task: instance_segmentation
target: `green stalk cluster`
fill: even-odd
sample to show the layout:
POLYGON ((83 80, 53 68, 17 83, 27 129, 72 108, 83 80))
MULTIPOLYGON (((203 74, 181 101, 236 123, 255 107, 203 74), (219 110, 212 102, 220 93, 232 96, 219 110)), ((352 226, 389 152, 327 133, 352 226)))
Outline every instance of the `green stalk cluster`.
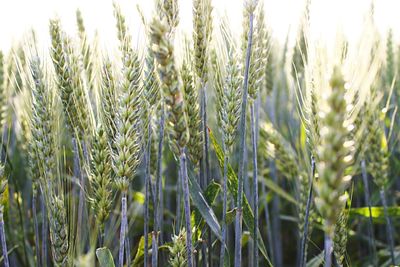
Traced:
POLYGON ((312 86, 310 91, 309 100, 310 112, 307 121, 307 135, 308 133, 307 141, 310 147, 311 152, 314 157, 318 162, 318 154, 316 151, 318 144, 319 146, 320 138, 320 131, 321 125, 320 119, 318 113, 318 106, 319 101, 318 97, 316 93, 316 89, 312 86))
POLYGON ((260 149, 263 155, 268 155, 270 159, 275 159, 276 165, 279 172, 285 176, 290 179, 298 179, 300 171, 299 170, 296 155, 290 145, 273 126, 270 122, 265 122, 261 124, 260 131, 261 142, 262 148, 260 149))
POLYGON ((186 238, 187 267, 193 266, 192 255, 192 238, 189 185, 186 162, 185 148, 189 141, 189 134, 186 109, 177 71, 175 67, 174 56, 174 52, 171 40, 168 35, 168 27, 162 22, 154 18, 150 27, 150 33, 152 44, 153 53, 157 61, 157 68, 166 107, 166 120, 171 150, 177 159, 179 155, 180 174, 183 193, 186 229, 187 229, 186 238))
POLYGON ((83 80, 82 70, 78 55, 72 46, 70 41, 66 41, 65 45, 66 51, 69 55, 69 67, 71 71, 72 77, 71 85, 73 89, 73 104, 75 107, 78 117, 73 118, 77 125, 76 131, 78 132, 78 136, 82 140, 91 137, 94 131, 93 128, 94 123, 91 104, 89 100, 86 86, 83 80))
POLYGON ((104 228, 104 224, 110 213, 112 200, 112 182, 111 178, 112 174, 112 167, 111 148, 108 140, 108 136, 102 124, 100 124, 93 139, 91 158, 92 158, 91 163, 90 180, 92 188, 92 193, 90 199, 100 231, 102 232, 104 228))
POLYGON ((128 56, 125 63, 124 74, 123 80, 120 88, 121 94, 118 105, 118 128, 115 143, 117 153, 114 156, 114 161, 116 176, 117 174, 116 183, 118 188, 123 191, 127 191, 129 186, 129 181, 133 179, 134 174, 140 161, 141 138, 141 112, 143 87, 140 85, 141 73, 141 66, 137 54, 132 51, 128 56))
POLYGON ((344 262, 346 254, 346 248, 348 237, 348 227, 347 223, 349 216, 349 212, 350 211, 345 208, 341 211, 335 226, 335 232, 333 242, 334 242, 333 247, 334 254, 337 262, 340 266, 344 266, 344 262))
POLYGON ((380 188, 384 188, 388 184, 389 178, 388 165, 389 167, 389 154, 388 150, 386 137, 379 121, 375 114, 369 114, 370 117, 367 124, 368 139, 367 144, 368 142, 369 147, 367 155, 368 159, 368 171, 372 176, 374 183, 380 188))
POLYGON ((117 127, 116 123, 117 119, 117 88, 116 81, 114 75, 112 63, 109 59, 105 59, 103 65, 102 70, 101 81, 102 79, 101 88, 101 95, 102 99, 101 103, 102 109, 102 119, 107 136, 108 141, 113 148, 114 149, 115 144, 114 144, 117 133, 117 127))
POLYGON ((89 44, 84 23, 82 14, 79 8, 76 12, 76 20, 78 29, 78 33, 80 40, 80 49, 82 58, 83 68, 84 68, 87 80, 86 82, 88 86, 90 92, 93 88, 93 83, 94 75, 92 55, 92 50, 89 44))
POLYGON ((56 153, 55 149, 54 130, 54 122, 55 118, 53 101, 48 86, 46 79, 40 65, 40 60, 37 58, 32 60, 30 67, 32 80, 31 89, 33 98, 32 101, 32 108, 31 129, 33 142, 32 143, 31 159, 35 161, 31 165, 37 167, 37 171, 40 179, 40 182, 46 184, 48 181, 53 182, 55 178, 54 175, 54 171, 56 164, 54 157, 56 153))
POLYGON ((202 157, 202 146, 203 148, 201 125, 201 120, 199 102, 198 92, 195 86, 193 77, 193 73, 188 62, 185 61, 182 66, 181 71, 181 75, 184 98, 185 105, 188 118, 188 126, 190 138, 187 145, 189 158, 194 166, 198 166, 199 162, 202 157))
POLYGON ((169 263, 171 267, 186 267, 187 265, 186 242, 186 232, 184 227, 183 229, 181 229, 178 235, 173 235, 172 238, 172 245, 173 246, 169 247, 170 254, 168 262, 169 263))
POLYGON ((128 58, 131 51, 132 53, 132 42, 131 40, 132 38, 127 27, 124 15, 122 13, 121 9, 117 3, 115 2, 113 3, 114 11, 114 15, 116 19, 117 23, 116 28, 117 26, 117 36, 120 43, 120 50, 122 54, 122 58, 125 65, 126 64, 125 62, 128 58))
POLYGON ((160 85, 156 75, 155 63, 155 59, 150 47, 147 51, 147 55, 145 59, 145 66, 144 75, 145 79, 144 84, 144 89, 143 93, 146 105, 143 114, 143 126, 144 134, 143 136, 146 141, 142 143, 147 145, 148 139, 147 141, 149 135, 148 130, 149 130, 149 126, 153 121, 154 116, 155 116, 157 111, 160 107, 161 96, 160 91, 160 85))
POLYGON ((54 261, 61 266, 68 266, 69 260, 68 256, 69 246, 68 231, 69 231, 63 195, 58 196, 56 189, 59 185, 55 175, 56 171, 57 144, 56 142, 55 113, 56 107, 49 86, 43 73, 39 58, 36 57, 31 60, 30 65, 31 78, 32 78, 31 88, 33 96, 32 105, 32 114, 31 129, 33 140, 33 150, 31 159, 35 161, 30 164, 38 169, 39 181, 43 190, 44 197, 48 211, 48 219, 50 223, 50 239, 52 247, 52 253, 54 261))
POLYGON ((220 59, 215 49, 214 48, 211 52, 211 61, 213 81, 214 86, 215 90, 216 100, 216 108, 218 112, 217 115, 217 123, 221 130, 223 129, 223 122, 226 117, 225 102, 227 101, 225 100, 226 96, 224 88, 224 80, 223 76, 224 76, 223 68, 221 65, 220 59))
POLYGON ((227 151, 231 151, 234 144, 240 117, 242 96, 241 87, 242 82, 242 78, 240 74, 240 65, 232 50, 228 54, 228 61, 226 67, 226 77, 224 83, 224 88, 226 99, 224 102, 223 110, 225 110, 226 116, 222 125, 225 137, 224 141, 227 151))
MULTIPOLYGON (((299 175, 299 180, 298 184, 299 190, 299 201, 298 206, 299 222, 298 227, 299 225, 299 234, 301 235, 304 233, 305 229, 305 222, 307 203, 309 197, 310 183, 309 175, 307 172, 301 171, 299 175)), ((314 211, 311 207, 309 211, 310 213, 309 217, 308 232, 308 236, 307 238, 311 237, 313 226, 312 222, 314 219, 315 215, 314 211)))
POLYGON ((60 21, 57 19, 50 21, 51 50, 51 56, 53 61, 56 74, 57 78, 57 82, 60 92, 60 96, 62 101, 64 112, 66 116, 67 122, 70 130, 74 130, 75 123, 73 119, 77 117, 76 107, 74 104, 73 89, 71 85, 72 76, 71 71, 68 65, 68 56, 65 50, 65 35, 61 28, 60 21))
POLYGON ((82 80, 82 75, 80 67, 79 58, 76 56, 70 41, 62 30, 59 20, 55 19, 50 21, 50 33, 52 45, 51 48, 51 54, 57 78, 57 82, 66 118, 71 131, 75 132, 81 140, 88 134, 90 135, 92 127, 91 107, 89 103, 85 86, 82 80))
POLYGON ((52 246, 52 253, 54 261, 58 266, 69 266, 69 245, 68 228, 67 215, 64 203, 63 197, 59 197, 51 194, 50 199, 46 199, 48 207, 50 232, 50 239, 52 246))
POLYGON ((193 0, 193 25, 194 55, 194 61, 195 71, 198 78, 205 84, 208 78, 208 49, 211 38, 212 30, 212 11, 211 0, 193 0))
POLYGON ((317 147, 317 171, 319 178, 315 181, 314 185, 316 192, 315 204, 321 215, 324 220, 324 229, 326 234, 332 239, 334 234, 335 224, 345 203, 346 199, 344 192, 351 180, 351 176, 345 174, 345 170, 353 162, 353 141, 349 140, 351 128, 347 121, 347 103, 344 96, 346 92, 344 79, 339 67, 335 66, 330 82, 331 91, 327 99, 327 110, 320 113, 321 129, 320 133, 321 137, 320 143, 317 147))
POLYGON ((161 9, 161 13, 165 18, 171 32, 176 28, 179 22, 179 9, 178 0, 157 0, 161 2, 162 2, 161 9))
POLYGON ((167 27, 161 22, 154 19, 150 27, 153 52, 157 61, 157 68, 160 80, 162 81, 161 88, 162 88, 167 110, 167 129, 170 140, 170 145, 171 149, 177 157, 180 153, 180 149, 185 147, 189 140, 189 135, 186 110, 184 103, 183 95, 181 91, 180 84, 177 71, 175 66, 173 54, 173 46, 167 35, 167 27))
POLYGON ((296 43, 293 54, 292 63, 293 61, 292 68, 292 75, 296 80, 297 76, 301 81, 305 74, 305 67, 307 63, 308 53, 307 49, 306 28, 309 24, 310 4, 311 0, 306 0, 306 4, 304 12, 300 22, 300 27, 297 38, 296 43))
MULTIPOLYGON (((260 90, 260 88, 263 88, 265 79, 265 67, 267 63, 267 57, 268 59, 267 50, 267 43, 268 37, 265 22, 264 6, 261 2, 260 5, 257 7, 258 11, 255 16, 255 24, 253 42, 253 47, 251 57, 251 62, 249 72, 249 78, 248 93, 253 102, 255 101, 260 90)), ((247 43, 247 37, 244 41, 247 43)))

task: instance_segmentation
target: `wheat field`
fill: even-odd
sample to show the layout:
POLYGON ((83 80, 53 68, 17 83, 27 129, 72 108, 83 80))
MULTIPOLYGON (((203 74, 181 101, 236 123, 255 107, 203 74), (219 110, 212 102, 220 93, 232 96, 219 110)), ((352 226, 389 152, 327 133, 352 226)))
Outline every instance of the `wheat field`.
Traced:
POLYGON ((114 17, 116 35, 105 37, 116 41, 118 48, 114 51, 104 48, 96 34, 88 33, 83 12, 76 10, 76 32, 66 32, 62 21, 56 14, 48 22, 49 45, 39 42, 34 28, 26 34, 7 52, 0 52, 0 128, 2 132, 0 156, 0 241, 2 250, 0 266, 98 266, 102 267, 149 266, 236 266, 301 266, 400 266, 400 121, 397 111, 400 100, 400 48, 391 29, 382 34, 376 26, 373 0, 364 18, 361 35, 355 41, 339 30, 334 41, 329 43, 311 38, 312 0, 305 0, 294 43, 277 41, 272 33, 262 0, 243 0, 240 30, 233 28, 228 17, 215 12, 213 0, 191 0, 192 30, 189 34, 179 28, 181 14, 178 0, 152 0, 152 15, 144 15, 139 4, 135 14, 139 19, 145 38, 136 38, 125 14, 132 11, 123 9, 116 0, 109 11, 114 17))

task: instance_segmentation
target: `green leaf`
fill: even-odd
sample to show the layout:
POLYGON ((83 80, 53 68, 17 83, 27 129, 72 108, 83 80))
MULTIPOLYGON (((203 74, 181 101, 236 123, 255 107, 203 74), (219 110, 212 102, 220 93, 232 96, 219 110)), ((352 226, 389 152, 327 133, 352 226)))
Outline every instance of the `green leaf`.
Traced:
POLYGON ((270 179, 264 179, 264 184, 272 191, 284 199, 296 205, 298 204, 296 200, 289 194, 280 187, 270 179))
MULTIPOLYGON (((204 193, 204 196, 208 204, 211 205, 215 200, 221 190, 221 188, 220 184, 216 183, 215 181, 211 181, 211 182, 207 187, 204 193)), ((196 226, 200 224, 201 220, 202 219, 201 214, 197 208, 194 211, 195 224, 196 226)))
MULTIPOLYGON (((143 235, 140 239, 137 251, 133 262, 132 266, 135 267, 143 266, 144 260, 144 246, 145 240, 143 235)), ((148 247, 151 248, 152 244, 152 233, 148 234, 148 247)))
MULTIPOLYGON (((245 195, 243 197, 243 218, 244 222, 252 236, 253 240, 255 238, 253 233, 254 225, 254 216, 253 212, 245 195)), ((236 174, 230 164, 228 164, 228 181, 227 186, 229 191, 236 200, 237 198, 238 190, 238 179, 236 174)), ((209 136, 212 143, 220 165, 221 171, 223 171, 224 165, 224 154, 221 148, 211 130, 209 130, 209 136)), ((266 248, 259 230, 256 238, 258 238, 258 245, 261 252, 267 261, 270 266, 272 266, 268 256, 266 248)))
MULTIPOLYGON (((384 207, 371 207, 371 217, 377 222, 385 223, 384 207)), ((360 208, 351 208, 349 212, 351 217, 352 216, 356 216, 356 215, 365 217, 369 217, 369 208, 367 207, 362 207, 360 208)), ((388 207, 388 212, 389 216, 394 217, 399 217, 400 215, 400 207, 388 207)))
POLYGON ((101 267, 115 267, 114 262, 112 255, 110 251, 107 247, 104 247, 96 249, 96 255, 101 267))
POLYGON ((191 173, 188 174, 189 178, 189 189, 192 201, 195 206, 200 213, 203 218, 209 226, 210 228, 220 241, 222 238, 221 228, 214 212, 207 202, 205 197, 203 196, 202 191, 199 185, 196 180, 191 173))

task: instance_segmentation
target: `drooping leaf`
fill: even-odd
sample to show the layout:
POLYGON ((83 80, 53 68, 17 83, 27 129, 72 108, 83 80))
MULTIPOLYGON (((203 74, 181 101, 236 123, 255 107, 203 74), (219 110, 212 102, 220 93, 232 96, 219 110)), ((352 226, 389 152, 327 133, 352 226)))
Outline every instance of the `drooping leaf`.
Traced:
MULTIPOLYGON (((254 225, 254 216, 253 212, 245 195, 243 197, 243 220, 253 238, 255 238, 253 233, 254 225)), ((227 185, 229 193, 237 200, 238 188, 238 178, 235 172, 228 162, 228 181, 227 185)), ((221 171, 223 171, 224 165, 224 155, 223 151, 217 141, 211 130, 209 128, 209 136, 212 143, 220 165, 221 171)), ((258 238, 258 245, 260 250, 264 257, 268 262, 269 265, 272 266, 269 259, 266 248, 259 230, 256 238, 258 238)))
POLYGON ((107 247, 104 247, 96 249, 96 255, 101 267, 115 267, 114 262, 112 255, 110 251, 107 247))
POLYGON ((214 212, 207 202, 205 197, 204 196, 200 187, 193 175, 190 173, 188 174, 189 178, 189 189, 191 198, 193 202, 193 203, 199 212, 210 228, 219 240, 222 240, 221 228, 218 222, 218 220, 214 212))
MULTIPOLYGON (((208 204, 211 206, 212 204, 215 200, 221 190, 221 186, 217 183, 215 181, 211 181, 211 182, 207 187, 204 193, 204 196, 208 204)), ((201 214, 197 208, 194 211, 195 224, 196 226, 200 224, 201 220, 202 219, 201 214)))

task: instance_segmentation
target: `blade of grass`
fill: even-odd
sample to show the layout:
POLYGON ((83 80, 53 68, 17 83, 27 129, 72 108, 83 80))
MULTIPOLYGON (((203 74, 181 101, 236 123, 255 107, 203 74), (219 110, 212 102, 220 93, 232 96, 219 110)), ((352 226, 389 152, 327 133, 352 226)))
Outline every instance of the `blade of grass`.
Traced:
MULTIPOLYGON (((202 190, 195 177, 189 173, 189 189, 191 198, 197 210, 210 228, 216 236, 220 241, 222 240, 221 229, 220 224, 219 226, 218 220, 214 212, 208 203, 206 199, 207 199, 203 194, 202 190)), ((195 215, 195 219, 200 217, 197 215, 195 215)), ((212 193, 211 198, 213 194, 212 193)))

